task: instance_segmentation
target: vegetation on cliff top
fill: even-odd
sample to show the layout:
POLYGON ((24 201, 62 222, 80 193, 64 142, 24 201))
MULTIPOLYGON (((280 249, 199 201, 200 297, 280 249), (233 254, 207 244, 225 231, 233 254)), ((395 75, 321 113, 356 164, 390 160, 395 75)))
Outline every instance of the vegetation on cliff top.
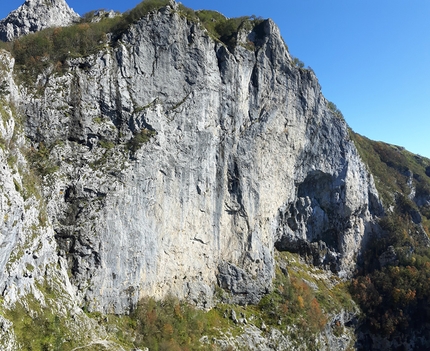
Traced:
MULTIPOLYGON (((102 18, 97 21, 92 21, 97 12, 93 11, 83 16, 80 23, 68 27, 50 28, 18 38, 11 43, 0 42, 2 48, 11 52, 16 60, 17 70, 24 82, 29 83, 38 75, 52 67, 54 72, 59 72, 67 69, 69 60, 74 58, 88 56, 96 53, 108 45, 114 45, 129 28, 133 24, 150 13, 168 5, 169 0, 144 0, 133 9, 123 14, 112 18, 106 17, 102 18)), ((189 20, 203 25, 214 39, 223 43, 231 49, 237 45, 237 35, 241 28, 249 30, 257 27, 263 20, 254 16, 246 16, 229 19, 215 11, 194 11, 180 4, 177 12, 189 20)), ((247 48, 254 49, 254 44, 248 41, 247 48)))

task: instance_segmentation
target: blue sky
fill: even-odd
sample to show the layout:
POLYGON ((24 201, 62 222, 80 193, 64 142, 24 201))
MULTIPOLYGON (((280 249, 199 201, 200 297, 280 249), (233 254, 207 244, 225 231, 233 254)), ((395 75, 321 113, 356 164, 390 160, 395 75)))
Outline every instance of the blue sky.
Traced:
MULTIPOLYGON (((374 140, 378 140, 406 147, 410 151, 430 158, 430 0, 282 0, 200 0, 182 0, 185 6, 195 9, 210 9, 217 10, 230 17, 254 14, 266 18, 272 18, 278 25, 292 55, 298 58, 315 71, 327 99, 334 102, 342 112, 353 130, 374 140)), ((66 0, 76 12, 82 14, 94 9, 104 8, 122 11, 133 8, 140 0, 66 0)), ((7 13, 21 5, 25 0, 10 0, 0 5, 0 18, 4 18, 7 13)))

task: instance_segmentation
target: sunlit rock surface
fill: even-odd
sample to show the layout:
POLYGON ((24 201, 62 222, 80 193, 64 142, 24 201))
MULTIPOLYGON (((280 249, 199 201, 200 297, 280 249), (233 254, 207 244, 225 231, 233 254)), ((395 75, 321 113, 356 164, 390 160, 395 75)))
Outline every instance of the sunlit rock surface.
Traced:
POLYGON ((79 15, 70 8, 64 0, 26 0, 24 4, 20 6, 17 10, 13 11, 4 19, 0 21, 0 40, 5 41, 10 41, 20 36, 39 31, 45 28, 67 26, 79 19, 79 15))
MULTIPOLYGON (((309 262, 343 278, 351 275, 366 239, 375 229, 375 219, 383 212, 373 181, 350 139, 346 123, 329 110, 313 70, 295 67, 276 25, 268 19, 249 32, 242 30, 238 36, 238 45, 232 49, 214 40, 203 27, 182 17, 176 4, 172 4, 141 19, 113 45, 107 45, 97 55, 72 59, 66 72, 39 75, 34 86, 25 85, 12 74, 14 60, 6 52, 1 52, 2 119, 0 125, 0 160, 1 188, 0 286, 5 304, 12 305, 30 293, 43 302, 43 282, 57 286, 65 302, 60 311, 74 311, 72 316, 80 316, 78 306, 105 313, 128 313, 144 295, 160 298, 172 294, 206 309, 216 303, 215 290, 218 286, 228 292, 228 302, 242 304, 256 303, 272 289, 275 250, 297 252, 309 262), (31 153, 44 156, 41 170, 32 170, 31 153)), ((3 41, 44 27, 71 23, 76 17, 63 1, 49 2, 48 8, 64 14, 59 24, 40 19, 32 28, 29 15, 14 28, 12 20, 39 2, 30 0, 0 24, 3 41)), ((265 343, 260 332, 249 327, 241 345, 265 343)), ((329 338, 331 345, 343 345, 341 340, 329 338)), ((12 336, 7 340, 12 350, 15 342, 12 336)), ((336 318, 348 320, 341 312, 336 318)), ((5 320, 4 330, 11 327, 5 320)))

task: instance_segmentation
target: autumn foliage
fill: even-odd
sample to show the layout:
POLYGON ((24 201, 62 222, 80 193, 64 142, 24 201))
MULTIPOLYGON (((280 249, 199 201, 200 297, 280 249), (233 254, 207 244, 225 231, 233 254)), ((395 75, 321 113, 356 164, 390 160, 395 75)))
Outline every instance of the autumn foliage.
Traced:
POLYGON ((141 347, 147 347, 151 350, 165 350, 174 351, 203 350, 199 341, 202 336, 212 332, 216 328, 220 326, 221 321, 217 311, 207 312, 199 310, 190 306, 184 302, 172 297, 169 297, 162 301, 156 301, 150 298, 142 299, 135 310, 131 315, 132 320, 136 321, 135 328, 136 336, 135 345, 141 347))
POLYGON ((397 213, 397 217, 387 218, 381 223, 386 232, 384 236, 370 243, 370 249, 365 256, 365 262, 359 276, 352 280, 350 287, 351 294, 364 312, 364 328, 368 329, 371 333, 390 338, 400 335, 406 335, 412 330, 430 330, 430 250, 416 242, 409 234, 412 230, 409 222, 397 213), (395 259, 381 267, 379 257, 390 248, 396 255, 395 259))
POLYGON ((299 325, 304 336, 308 335, 310 336, 322 331, 327 322, 327 318, 322 309, 311 287, 301 278, 292 276, 288 277, 279 271, 276 278, 277 288, 270 294, 264 297, 259 304, 259 308, 263 315, 266 322, 279 326, 286 325, 299 325))

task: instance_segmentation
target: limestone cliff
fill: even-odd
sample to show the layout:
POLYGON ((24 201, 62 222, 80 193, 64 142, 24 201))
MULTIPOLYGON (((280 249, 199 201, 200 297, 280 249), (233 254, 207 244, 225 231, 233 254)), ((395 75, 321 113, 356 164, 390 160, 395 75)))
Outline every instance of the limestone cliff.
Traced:
MULTIPOLYGON (((46 280, 46 267, 51 267, 73 303, 93 311, 127 313, 142 296, 162 297, 172 294, 206 308, 213 306, 215 288, 219 286, 229 293, 227 301, 241 304, 256 303, 270 290, 274 271, 274 250, 298 252, 311 263, 347 278, 353 270, 366 238, 373 231, 375 218, 383 212, 373 182, 349 137, 347 124, 330 110, 313 71, 295 66, 275 24, 268 19, 249 29, 242 28, 237 35, 237 45, 233 48, 213 39, 204 27, 182 15, 177 4, 173 3, 140 19, 115 42, 108 44, 95 55, 69 60, 67 72, 39 74, 34 86, 23 86, 11 76, 15 60, 3 52, 2 83, 6 90, 2 96, 5 105, 13 105, 25 119, 20 135, 22 147, 32 148, 33 154, 42 155, 41 194, 26 194, 21 175, 29 167, 22 155, 20 170, 2 154, 2 217, 7 218, 2 225, 0 276, 0 289, 11 304, 19 298, 16 289, 37 291, 33 282, 46 280), (36 269, 22 278, 29 264, 36 269)), ((5 119, 0 130, 9 147, 13 132, 12 119, 5 119)))
POLYGON ((58 247, 56 254, 67 260, 72 282, 91 309, 123 313, 143 295, 164 296, 169 293, 211 307, 213 291, 216 284, 232 293, 232 301, 240 303, 257 302, 268 290, 273 274, 273 250, 291 250, 312 256, 313 263, 324 266, 345 276, 352 271, 364 237, 371 228, 373 216, 379 212, 377 196, 372 181, 349 138, 346 123, 330 113, 313 71, 294 67, 278 29, 271 20, 264 21, 258 28, 241 36, 255 43, 257 50, 249 50, 240 45, 230 52, 222 43, 215 42, 200 25, 188 22, 171 6, 142 19, 125 34, 114 48, 108 48, 91 57, 71 60, 69 72, 63 75, 49 75, 38 82, 44 87, 43 96, 21 94, 18 102, 26 116, 26 134, 38 148, 42 144, 51 149, 50 160, 59 166, 52 181, 44 186, 48 211, 58 247), (131 153, 126 148, 141 133, 152 135, 149 141, 131 153))

